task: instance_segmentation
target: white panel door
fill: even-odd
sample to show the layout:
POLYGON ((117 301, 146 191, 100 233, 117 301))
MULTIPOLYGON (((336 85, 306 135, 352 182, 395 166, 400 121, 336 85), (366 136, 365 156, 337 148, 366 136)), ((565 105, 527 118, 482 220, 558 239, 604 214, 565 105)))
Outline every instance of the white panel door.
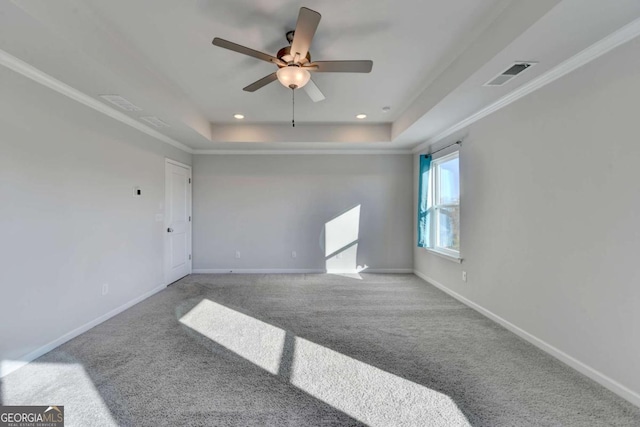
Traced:
POLYGON ((165 207, 165 275, 166 283, 170 284, 191 273, 191 169, 167 160, 166 165, 166 171, 165 190, 166 194, 165 207))

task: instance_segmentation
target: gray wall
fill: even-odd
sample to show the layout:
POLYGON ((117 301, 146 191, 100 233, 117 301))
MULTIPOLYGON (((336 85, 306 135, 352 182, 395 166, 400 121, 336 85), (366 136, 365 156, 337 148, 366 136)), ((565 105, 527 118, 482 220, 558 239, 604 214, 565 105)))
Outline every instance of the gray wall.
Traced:
POLYGON ((416 270, 572 357, 638 393, 640 389, 640 272, 638 268, 640 249, 640 146, 638 125, 640 89, 640 38, 623 46, 472 126, 461 150, 461 249, 464 262, 460 265, 418 249, 414 252, 416 270), (468 283, 461 281, 462 269, 468 271, 468 283))
POLYGON ((356 206, 361 205, 357 265, 366 265, 373 269, 411 269, 413 265, 412 253, 413 191, 412 155, 244 155, 234 156, 196 155, 194 159, 194 270, 324 270, 326 266, 324 248, 324 224, 356 206), (235 250, 241 251, 241 259, 235 259, 235 250), (291 256, 292 251, 297 251, 297 259, 291 256))
POLYGON ((168 146, 0 66, 0 217, 0 226, 3 236, 0 248, 0 361, 17 359, 163 284, 163 223, 155 222, 155 213, 163 213, 165 156, 186 163, 191 163, 191 155, 168 146), (139 199, 132 196, 134 186, 140 186, 143 192, 139 199), (109 283, 110 291, 105 297, 101 292, 103 283, 109 283))

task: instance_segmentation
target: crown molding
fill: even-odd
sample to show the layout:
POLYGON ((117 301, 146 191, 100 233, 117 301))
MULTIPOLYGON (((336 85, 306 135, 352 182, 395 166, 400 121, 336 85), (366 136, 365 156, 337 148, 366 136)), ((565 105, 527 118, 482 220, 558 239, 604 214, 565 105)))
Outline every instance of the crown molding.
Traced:
POLYGON ((417 153, 426 149, 431 145, 440 141, 495 112, 581 67, 623 44, 635 38, 640 35, 640 17, 583 50, 542 75, 521 86, 510 93, 463 120, 421 143, 413 148, 412 152, 417 153))
POLYGON ((147 126, 127 115, 66 84, 43 72, 29 64, 0 49, 0 64, 38 83, 110 117, 136 129, 158 140, 175 147, 188 153, 194 153, 191 148, 147 126))
POLYGON ((303 149, 285 150, 278 149, 266 150, 227 150, 205 149, 197 149, 193 150, 193 155, 337 155, 403 155, 412 154, 411 149, 399 150, 387 150, 373 149, 369 150, 365 149, 351 150, 346 149, 342 150, 303 149))

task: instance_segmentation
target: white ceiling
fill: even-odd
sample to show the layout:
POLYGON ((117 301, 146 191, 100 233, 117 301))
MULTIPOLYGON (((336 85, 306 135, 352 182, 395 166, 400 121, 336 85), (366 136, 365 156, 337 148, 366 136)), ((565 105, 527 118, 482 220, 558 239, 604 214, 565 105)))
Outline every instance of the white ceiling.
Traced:
POLYGON ((401 0, 317 0, 311 3, 287 0, 110 0, 18 1, 0 3, 0 49, 93 98, 101 94, 119 94, 143 108, 143 113, 127 113, 133 118, 154 114, 172 126, 159 132, 194 149, 254 150, 319 149, 406 149, 423 142, 540 75, 640 16, 640 3, 636 0, 540 0, 535 2, 520 0, 401 0), (323 16, 310 51, 314 60, 369 59, 375 61, 371 74, 314 74, 314 79, 328 99, 313 104, 302 90, 296 96, 296 129, 291 129, 291 92, 276 82, 254 93, 242 92, 244 86, 274 71, 275 66, 210 45, 216 36, 274 55, 286 42, 284 34, 294 26, 301 5, 319 11, 323 16), (504 87, 490 89, 481 85, 517 60, 534 60, 540 63, 504 87), (365 123, 354 118, 359 112, 369 115, 365 123), (237 112, 247 117, 240 123, 231 118, 237 112), (392 106, 390 113, 382 113, 383 106, 392 106))
POLYGON ((356 122, 355 115, 364 111, 372 122, 388 122, 393 120, 423 82, 424 78, 463 37, 465 28, 472 27, 497 4, 497 0, 460 0, 449 2, 438 0, 406 0, 402 2, 383 0, 320 1, 306 2, 286 0, 257 1, 239 0, 205 0, 178 2, 174 0, 117 1, 90 0, 86 1, 144 56, 155 69, 178 85, 202 110, 212 122, 231 122, 235 112, 242 112, 251 122, 288 122, 291 114, 291 92, 281 85, 271 84, 255 93, 243 92, 242 88, 278 69, 273 65, 212 46, 211 41, 216 36, 274 55, 287 44, 284 33, 295 28, 299 8, 306 5, 321 13, 322 18, 311 48, 312 58, 317 60, 370 59, 375 62, 371 74, 319 73, 312 76, 327 98, 324 102, 314 103, 301 91, 297 100, 297 119, 301 122, 356 122), (387 116, 380 110, 387 105, 397 107, 387 116))

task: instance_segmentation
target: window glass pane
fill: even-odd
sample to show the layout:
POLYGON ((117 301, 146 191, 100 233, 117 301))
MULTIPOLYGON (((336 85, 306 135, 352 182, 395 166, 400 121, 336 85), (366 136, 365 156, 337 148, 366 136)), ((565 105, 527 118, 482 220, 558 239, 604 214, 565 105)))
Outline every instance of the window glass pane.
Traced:
POLYGON ((460 211, 459 206, 453 206, 449 207, 440 207, 438 210, 438 239, 437 246, 442 248, 451 249, 449 250, 459 251, 460 221, 460 211))
POLYGON ((459 195, 460 191, 459 186, 459 157, 454 158, 438 164, 439 182, 438 200, 436 204, 442 204, 446 205, 459 203, 459 195))

